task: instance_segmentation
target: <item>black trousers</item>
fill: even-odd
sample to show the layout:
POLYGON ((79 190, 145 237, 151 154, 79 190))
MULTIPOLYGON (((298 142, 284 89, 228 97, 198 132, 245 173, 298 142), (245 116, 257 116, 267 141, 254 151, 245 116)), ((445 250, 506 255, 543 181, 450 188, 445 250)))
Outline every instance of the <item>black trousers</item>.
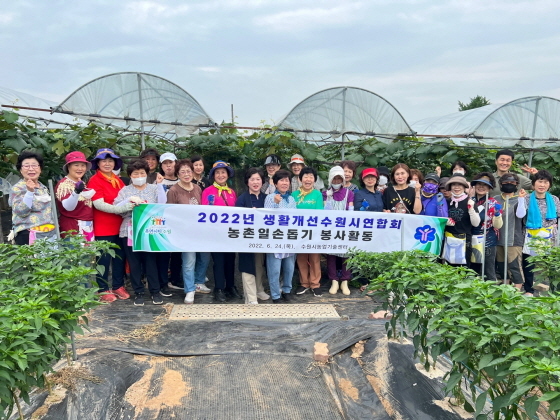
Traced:
MULTIPOLYGON (((485 250, 485 260, 484 279, 490 281, 497 281, 496 270, 496 246, 487 246, 485 250)), ((482 273, 482 264, 478 263, 471 263, 471 268, 477 272, 481 277, 482 273)))
POLYGON ((524 289, 526 293, 534 293, 534 280, 533 265, 528 262, 527 259, 530 255, 524 254, 522 256, 522 263, 525 282, 524 283, 524 289))
POLYGON ((180 284, 182 267, 182 254, 179 252, 160 252, 156 254, 157 267, 160 286, 161 289, 166 289, 169 281, 175 285, 180 284), (169 278, 168 273, 171 269, 171 275, 169 278))
POLYGON ((18 232, 16 238, 15 236, 15 241, 16 245, 28 245, 29 243, 29 230, 25 229, 23 230, 18 232))
POLYGON ((211 253, 213 260, 213 269, 215 286, 213 287, 216 289, 222 289, 229 288, 234 286, 235 260, 236 253, 211 253))
POLYGON ((127 245, 124 246, 127 260, 129 261, 130 271, 130 278, 135 294, 143 294, 145 290, 142 280, 143 271, 142 266, 143 264, 148 283, 148 288, 151 295, 159 293, 160 289, 160 285, 158 277, 156 258, 155 253, 141 251, 133 252, 132 247, 127 245))

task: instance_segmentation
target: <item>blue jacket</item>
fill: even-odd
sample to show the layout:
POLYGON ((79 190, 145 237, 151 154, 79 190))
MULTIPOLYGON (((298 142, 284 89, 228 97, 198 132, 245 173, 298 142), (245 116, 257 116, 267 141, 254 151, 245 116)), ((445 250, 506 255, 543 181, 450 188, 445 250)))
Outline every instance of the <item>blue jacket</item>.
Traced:
POLYGON ((440 217, 448 218, 448 206, 443 194, 439 193, 429 197, 425 197, 421 195, 422 208, 421 215, 433 216, 440 217))
POLYGON ((354 192, 354 210, 359 212, 362 207, 362 204, 364 200, 370 205, 364 211, 383 212, 383 205, 382 194, 377 191, 373 193, 365 188, 359 190, 354 192))

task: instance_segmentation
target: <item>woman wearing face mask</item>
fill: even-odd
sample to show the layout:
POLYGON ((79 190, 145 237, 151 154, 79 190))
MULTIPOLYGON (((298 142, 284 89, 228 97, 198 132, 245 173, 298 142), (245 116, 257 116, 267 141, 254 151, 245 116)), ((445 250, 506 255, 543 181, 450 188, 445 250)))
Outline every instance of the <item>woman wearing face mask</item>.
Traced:
MULTIPOLYGON (((501 194, 494 197, 497 202, 502 206, 504 223, 501 229, 499 229, 498 242, 496 250, 496 257, 498 273, 502 279, 509 278, 516 288, 520 290, 524 282, 524 277, 522 267, 522 252, 525 239, 524 226, 522 217, 516 216, 519 204, 518 196, 517 191, 519 183, 519 177, 515 174, 511 173, 507 173, 499 178, 498 183, 500 187, 501 194), (504 265, 506 249, 507 249, 507 273, 504 273, 504 265)), ((519 193, 523 196, 527 193, 522 189, 519 193)))
POLYGON ((422 210, 420 214, 423 215, 448 218, 448 209, 447 202, 443 194, 439 192, 440 177, 435 173, 428 173, 426 176, 421 189, 421 196, 422 210))
MULTIPOLYGON (((313 295, 317 297, 323 296, 320 287, 321 272, 320 261, 320 254, 316 254, 298 253, 296 258, 300 274, 300 285, 296 290, 296 295, 301 295, 310 290, 313 295)), ((314 188, 317 181, 317 173, 314 168, 306 167, 299 172, 299 178, 302 185, 295 191, 291 193, 296 203, 297 209, 308 209, 323 210, 323 198, 321 192, 314 188)))
POLYGON ((43 166, 43 158, 39 154, 28 151, 23 151, 18 157, 16 167, 20 172, 23 179, 13 186, 9 198, 9 204, 12 208, 12 214, 13 232, 15 235, 15 243, 18 245, 27 245, 33 243, 34 239, 39 237, 48 238, 55 238, 55 221, 52 212, 50 198, 47 187, 38 180, 43 166))
POLYGON ((408 186, 411 179, 410 169, 407 165, 400 163, 391 168, 391 179, 392 185, 383 192, 384 211, 387 212, 399 213, 418 214, 422 211, 422 206, 420 193, 421 185, 417 183, 414 188, 408 186))
MULTIPOLYGON (((343 187, 345 174, 344 170, 339 166, 334 166, 329 172, 329 189, 323 192, 324 206, 324 210, 345 210, 354 211, 354 193, 347 188, 343 187)), ((340 287, 341 290, 344 295, 349 295, 350 291, 348 287, 348 282, 351 278, 351 273, 346 266, 346 259, 343 254, 327 254, 327 267, 329 279, 331 280, 330 294, 336 294, 340 287)))
POLYGON ((379 179, 377 189, 382 195, 389 185, 390 172, 388 168, 385 166, 380 166, 377 168, 378 176, 379 174, 379 179))
MULTIPOLYGON (((186 158, 177 162, 175 166, 176 175, 179 179, 178 183, 171 187, 167 195, 167 204, 177 204, 200 205, 202 201, 202 191, 200 187, 193 182, 193 178, 194 168, 191 161, 186 158)), ((185 297, 184 304, 193 304, 196 290, 195 279, 196 252, 183 252, 178 254, 182 259, 182 269, 185 297)))
MULTIPOLYGON (((158 276, 155 253, 140 251, 132 252, 132 212, 128 211, 122 214, 122 220, 118 234, 124 245, 126 256, 130 266, 130 280, 135 293, 134 306, 144 306, 144 285, 142 281, 142 274, 146 275, 153 304, 158 305, 163 303, 158 276), (143 265, 145 273, 141 270, 143 265)), ((166 194, 161 182, 156 185, 146 183, 150 167, 145 160, 137 159, 128 164, 127 173, 131 180, 131 184, 120 190, 117 197, 114 201, 115 206, 129 207, 129 204, 136 205, 149 203, 166 203, 166 194)))
MULTIPOLYGON (((259 253, 239 253, 238 267, 241 274, 245 299, 245 304, 258 304, 258 299, 263 300, 267 300, 271 297, 265 293, 262 282, 265 254, 259 253)), ((245 174, 245 180, 248 190, 239 196, 236 202, 236 207, 255 208, 264 208, 265 194, 261 192, 261 188, 264 181, 264 172, 259 168, 249 168, 245 174)))
POLYGON ((468 173, 468 168, 466 164, 462 161, 455 161, 451 166, 451 175, 458 174, 459 174, 466 178, 466 177, 468 173))
POLYGON ((415 188, 415 184, 420 184, 422 187, 424 183, 424 177, 421 171, 417 169, 410 169, 411 179, 410 183, 409 184, 410 187, 415 188))
POLYGON ((109 241, 119 246, 113 250, 116 256, 112 257, 108 254, 102 255, 97 263, 105 268, 102 275, 97 274, 97 282, 99 287, 100 301, 105 302, 114 302, 117 298, 127 300, 130 296, 124 288, 124 265, 125 261, 124 246, 119 235, 120 226, 122 222, 121 214, 131 210, 133 206, 132 203, 118 207, 113 204, 120 190, 125 187, 123 182, 112 170, 119 170, 122 166, 122 160, 116 155, 112 149, 104 148, 98 150, 91 162, 92 169, 97 171, 89 180, 88 187, 95 191, 92 201, 93 205, 93 224, 95 239, 109 241), (112 265, 112 289, 108 287, 109 265, 112 265))
POLYGON ((501 205, 492 197, 487 196, 495 186, 495 177, 489 172, 481 172, 475 176, 471 184, 474 188, 475 192, 474 201, 474 206, 479 215, 481 221, 479 225, 472 228, 473 239, 472 241, 473 251, 471 263, 471 268, 475 270, 479 275, 482 275, 482 263, 484 259, 484 279, 490 281, 496 281, 496 248, 498 241, 498 233, 503 224, 503 219, 501 213, 501 205), (484 248, 484 257, 482 253, 484 248))
POLYGON ((93 210, 91 198, 95 195, 95 190, 90 189, 86 189, 86 184, 81 180, 86 172, 91 169, 91 163, 86 160, 85 156, 82 152, 76 151, 66 155, 66 162, 62 169, 66 176, 58 182, 55 188, 56 201, 59 214, 59 225, 62 238, 70 231, 75 231, 71 234, 82 234, 87 241, 94 241, 93 220, 93 210))
POLYGON ((470 266, 472 246, 472 227, 480 225, 480 217, 474 208, 474 201, 470 199, 467 191, 469 185, 464 177, 456 175, 450 178, 445 187, 451 191, 451 197, 448 201, 448 209, 450 220, 445 229, 445 241, 443 254, 443 258, 452 265, 457 266, 470 266))

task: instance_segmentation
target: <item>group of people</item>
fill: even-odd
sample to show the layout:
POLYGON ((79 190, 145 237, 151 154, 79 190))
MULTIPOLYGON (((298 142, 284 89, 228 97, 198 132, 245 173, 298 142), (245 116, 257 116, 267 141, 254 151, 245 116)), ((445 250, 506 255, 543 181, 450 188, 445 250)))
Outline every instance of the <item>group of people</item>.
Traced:
MULTIPOLYGON (((401 163, 392 167, 364 168, 358 175, 356 162, 345 160, 330 169, 326 183, 318 175, 315 169, 306 165, 302 155, 293 155, 284 170, 280 157, 274 154, 265 157, 264 169, 253 167, 244 172, 244 180, 247 190, 239 195, 230 185, 235 170, 225 161, 216 161, 205 177, 205 162, 201 156, 179 159, 170 151, 160 155, 155 149, 147 149, 126 165, 126 176, 121 177, 124 161, 110 148, 102 148, 88 161, 83 153, 77 151, 66 154, 62 178, 54 188, 58 220, 53 213, 49 191, 39 180, 44 163, 40 154, 26 151, 19 155, 16 167, 24 178, 13 187, 10 199, 13 216, 13 230, 17 245, 29 245, 39 238, 53 236, 57 221, 63 236, 71 234, 83 235, 87 241, 103 240, 116 244, 115 257, 105 254, 97 262, 106 268, 97 278, 100 300, 107 302, 131 298, 124 284, 127 266, 136 306, 144 305, 146 292, 142 278, 146 278, 148 291, 154 304, 163 304, 163 297, 171 296, 170 289, 183 289, 186 304, 194 303, 195 294, 213 292, 205 285, 208 266, 213 260, 214 300, 243 299, 247 305, 271 299, 274 304, 293 300, 292 279, 297 262, 300 282, 294 294, 310 293, 321 297, 321 254, 239 253, 237 260, 243 286, 242 293, 234 283, 236 253, 210 252, 156 253, 133 251, 131 217, 134 206, 145 203, 228 206, 280 209, 284 208, 407 213, 448 218, 442 257, 447 263, 472 267, 488 280, 497 280, 496 270, 520 289, 525 283, 525 293, 532 294, 532 273, 525 260, 532 251, 527 237, 545 237, 555 244, 560 201, 548 192, 552 184, 552 175, 546 171, 525 167, 533 180, 509 171, 515 154, 506 149, 496 154, 497 171, 477 173, 469 184, 466 177, 468 169, 463 162, 455 162, 449 177, 442 178, 440 170, 426 175, 401 163), (271 296, 264 291, 263 276, 265 269, 271 296), (90 171, 95 172, 86 183, 85 178, 90 171), (356 174, 361 188, 354 184, 356 174)), ((347 269, 345 254, 326 254, 326 262, 331 294, 350 294, 349 284, 353 274, 347 269)))

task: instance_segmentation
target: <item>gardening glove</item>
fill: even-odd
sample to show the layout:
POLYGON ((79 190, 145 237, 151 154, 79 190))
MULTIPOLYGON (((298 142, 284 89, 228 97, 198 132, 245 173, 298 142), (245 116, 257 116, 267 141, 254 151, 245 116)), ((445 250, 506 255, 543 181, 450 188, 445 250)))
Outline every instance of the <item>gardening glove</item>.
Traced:
POLYGON ((494 211, 494 216, 497 217, 501 216, 502 205, 498 203, 494 206, 495 213, 494 211))
POLYGON ((75 183, 75 190, 74 190, 76 194, 79 194, 85 189, 86 185, 83 181, 79 181, 75 183))

